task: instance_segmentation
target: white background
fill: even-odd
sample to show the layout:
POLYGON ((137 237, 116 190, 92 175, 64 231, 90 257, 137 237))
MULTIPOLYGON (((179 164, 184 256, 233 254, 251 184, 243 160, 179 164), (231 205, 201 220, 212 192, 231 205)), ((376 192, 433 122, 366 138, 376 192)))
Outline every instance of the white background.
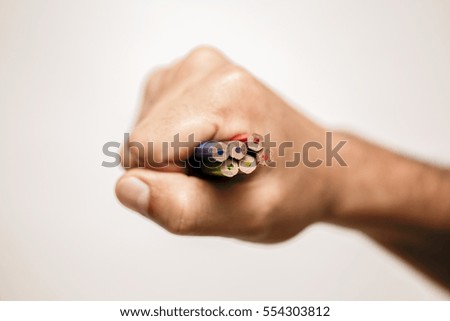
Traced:
POLYGON ((314 225, 289 242, 273 246, 263 246, 219 238, 175 237, 152 223, 120 206, 112 190, 122 170, 101 168, 103 143, 113 140, 118 141, 130 127, 138 105, 143 81, 151 70, 184 54, 198 44, 212 44, 249 70, 309 116, 327 126, 351 130, 399 151, 430 161, 448 165, 450 161, 450 1, 118 1, 49 1, 0 0, 0 136, 1 142, 0 175, 0 299, 138 299, 142 300, 213 299, 295 300, 300 299, 450 299, 449 295, 358 233, 325 225, 314 225))

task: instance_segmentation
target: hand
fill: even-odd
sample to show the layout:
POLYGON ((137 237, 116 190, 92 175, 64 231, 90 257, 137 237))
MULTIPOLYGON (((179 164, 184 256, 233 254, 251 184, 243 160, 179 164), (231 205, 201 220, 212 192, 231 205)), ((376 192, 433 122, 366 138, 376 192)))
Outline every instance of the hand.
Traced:
MULTIPOLYGON (((315 141, 324 145, 325 130, 301 115, 241 67, 236 66, 216 50, 208 48, 198 48, 183 59, 171 66, 155 72, 148 81, 141 111, 134 129, 130 136, 130 141, 139 142, 145 146, 145 154, 149 153, 154 161, 168 160, 172 165, 168 168, 152 168, 152 162, 145 168, 137 168, 127 171, 117 184, 116 189, 117 196, 123 204, 155 221, 171 232, 184 235, 212 235, 233 237, 254 242, 275 242, 287 239, 295 235, 307 225, 331 215, 336 193, 337 172, 323 166, 311 168, 301 165, 287 168, 283 162, 294 159, 293 152, 299 152, 304 142, 315 141), (196 141, 217 140, 226 140, 238 134, 255 132, 263 135, 270 133, 272 142, 292 142, 294 147, 285 150, 284 157, 275 147, 272 151, 277 167, 259 167, 253 174, 225 183, 206 180, 185 174, 175 166, 177 159, 186 160, 193 151, 194 145, 179 154, 170 149, 168 155, 162 156, 162 142, 173 142, 175 134, 180 134, 180 141, 188 141, 189 134, 194 134, 196 141), (149 141, 154 143, 151 149, 146 146, 149 141)), ((323 158, 323 150, 310 149, 309 159, 323 158)), ((132 162, 136 167, 139 156, 132 154, 134 158, 132 162)))

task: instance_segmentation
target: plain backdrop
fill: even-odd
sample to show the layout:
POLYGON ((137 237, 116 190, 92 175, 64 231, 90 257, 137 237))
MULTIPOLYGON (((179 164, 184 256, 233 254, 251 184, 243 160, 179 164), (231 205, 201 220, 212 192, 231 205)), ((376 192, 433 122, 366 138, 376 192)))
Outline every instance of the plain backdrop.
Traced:
POLYGON ((132 125, 140 99, 143 82, 152 70, 181 56, 199 44, 212 44, 254 74, 308 116, 328 127, 350 130, 397 151, 428 161, 445 165, 450 164, 450 1, 194 1, 44 0, 40 1, 0 0, 0 299, 116 299, 120 300, 233 299, 299 300, 312 299, 394 299, 398 300, 449 299, 449 294, 357 232, 326 225, 314 225, 289 242, 271 246, 256 245, 223 238, 175 236, 121 206, 115 198, 113 187, 122 170, 102 167, 102 145, 109 141, 119 141, 132 125))

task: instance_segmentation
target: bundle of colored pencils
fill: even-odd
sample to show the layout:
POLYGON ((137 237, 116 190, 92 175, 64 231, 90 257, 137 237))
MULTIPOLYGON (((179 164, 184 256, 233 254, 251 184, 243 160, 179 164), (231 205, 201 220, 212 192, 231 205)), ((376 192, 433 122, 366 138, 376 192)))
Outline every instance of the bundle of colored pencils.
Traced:
POLYGON ((228 141, 208 141, 202 142, 199 146, 195 148, 194 155, 195 163, 203 174, 226 177, 233 177, 239 173, 248 174, 252 173, 258 165, 268 166, 272 160, 270 151, 263 148, 263 137, 255 133, 251 135, 239 135, 228 141))

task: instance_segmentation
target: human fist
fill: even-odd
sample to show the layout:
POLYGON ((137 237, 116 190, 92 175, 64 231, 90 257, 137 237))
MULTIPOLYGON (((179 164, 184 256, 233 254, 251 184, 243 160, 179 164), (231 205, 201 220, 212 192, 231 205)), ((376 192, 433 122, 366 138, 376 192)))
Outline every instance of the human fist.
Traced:
MULTIPOLYGON (((326 134, 324 129, 305 118, 245 70, 230 61, 215 49, 202 47, 196 49, 184 58, 171 66, 156 71, 148 81, 142 106, 137 122, 130 136, 130 141, 141 143, 141 150, 127 147, 123 152, 123 157, 128 151, 129 161, 124 167, 131 167, 117 183, 116 192, 119 199, 123 204, 151 219, 173 233, 185 235, 212 235, 232 237, 250 241, 270 243, 285 240, 295 235, 310 223, 320 220, 331 211, 336 189, 330 168, 323 166, 307 166, 303 163, 296 164, 295 157, 306 143, 313 142, 324 145, 326 134), (187 175, 183 169, 184 163, 193 153, 195 145, 188 137, 193 134, 196 142, 211 140, 226 140, 237 135, 256 132, 265 135, 270 133, 270 140, 277 144, 271 148, 275 163, 275 167, 261 167, 250 175, 227 181, 209 180, 187 175), (170 147, 176 136, 181 142, 189 142, 184 149, 176 150, 170 147), (157 166, 165 161, 168 166, 157 166), (169 147, 165 152, 164 145, 169 147)), ((308 159, 324 159, 324 149, 316 146, 309 150, 308 159)))

